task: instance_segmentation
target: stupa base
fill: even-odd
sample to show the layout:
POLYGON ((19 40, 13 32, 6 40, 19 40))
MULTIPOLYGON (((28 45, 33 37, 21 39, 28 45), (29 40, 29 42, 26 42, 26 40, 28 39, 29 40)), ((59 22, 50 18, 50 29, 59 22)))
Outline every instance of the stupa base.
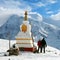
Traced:
POLYGON ((20 51, 24 51, 33 52, 37 49, 33 47, 30 48, 26 47, 20 47, 20 49, 19 47, 20 51))

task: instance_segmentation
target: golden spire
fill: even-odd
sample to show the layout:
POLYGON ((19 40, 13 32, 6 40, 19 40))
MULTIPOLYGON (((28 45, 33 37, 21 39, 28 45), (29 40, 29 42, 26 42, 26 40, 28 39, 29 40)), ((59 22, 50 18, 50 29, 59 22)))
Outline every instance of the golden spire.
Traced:
POLYGON ((25 11, 24 16, 25 14, 24 20, 27 21, 27 11, 25 11))

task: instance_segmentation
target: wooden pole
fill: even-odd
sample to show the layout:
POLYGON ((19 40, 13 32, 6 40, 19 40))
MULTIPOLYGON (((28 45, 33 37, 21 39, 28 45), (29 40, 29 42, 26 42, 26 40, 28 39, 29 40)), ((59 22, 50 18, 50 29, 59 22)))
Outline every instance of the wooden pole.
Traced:
POLYGON ((9 45, 9 50, 10 48, 10 32, 8 33, 9 45))
MULTIPOLYGON (((8 32, 7 36, 8 34, 9 44, 9 50, 10 48, 10 32, 8 32)), ((9 54, 10 56, 10 51, 9 54)))

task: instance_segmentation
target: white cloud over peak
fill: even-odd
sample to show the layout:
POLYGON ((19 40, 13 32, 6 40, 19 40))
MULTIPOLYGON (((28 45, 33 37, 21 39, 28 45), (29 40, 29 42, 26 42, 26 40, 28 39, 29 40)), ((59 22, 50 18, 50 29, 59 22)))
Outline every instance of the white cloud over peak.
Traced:
POLYGON ((17 8, 18 9, 13 8, 15 9, 8 8, 0 7, 0 16, 3 15, 5 15, 16 14, 20 16, 21 14, 22 16, 25 10, 17 8))
POLYGON ((60 20, 60 12, 56 14, 49 16, 54 20, 60 20))
MULTIPOLYGON (((0 26, 2 26, 7 20, 10 16, 14 14, 20 16, 24 16, 24 12, 26 12, 22 9, 10 9, 2 7, 0 7, 0 26), (3 17, 4 17, 4 18, 3 19, 3 17)), ((40 13, 28 11, 28 17, 41 22, 43 17, 41 16, 43 15, 38 14, 40 13)))
POLYGON ((24 16, 24 14, 25 10, 17 8, 18 9, 14 9, 8 8, 0 7, 0 26, 2 26, 7 20, 10 16, 14 14, 20 16, 24 16))
POLYGON ((35 20, 41 22, 43 20, 43 16, 40 14, 36 12, 30 12, 29 14, 33 20, 35 20))

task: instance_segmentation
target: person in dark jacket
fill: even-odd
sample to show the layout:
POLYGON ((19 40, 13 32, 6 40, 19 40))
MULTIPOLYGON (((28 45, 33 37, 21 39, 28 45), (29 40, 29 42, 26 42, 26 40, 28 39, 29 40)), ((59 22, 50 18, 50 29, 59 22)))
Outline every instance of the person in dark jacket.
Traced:
POLYGON ((41 52, 42 54, 42 49, 45 54, 45 48, 47 45, 45 40, 44 37, 41 41, 42 45, 41 48, 41 52))
POLYGON ((38 54, 40 49, 40 53, 41 51, 41 44, 42 46, 41 41, 40 39, 37 44, 38 46, 38 54))

